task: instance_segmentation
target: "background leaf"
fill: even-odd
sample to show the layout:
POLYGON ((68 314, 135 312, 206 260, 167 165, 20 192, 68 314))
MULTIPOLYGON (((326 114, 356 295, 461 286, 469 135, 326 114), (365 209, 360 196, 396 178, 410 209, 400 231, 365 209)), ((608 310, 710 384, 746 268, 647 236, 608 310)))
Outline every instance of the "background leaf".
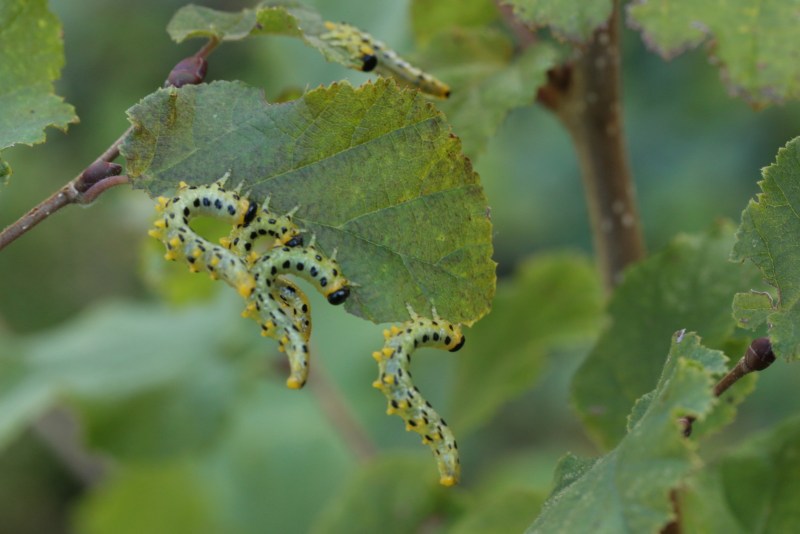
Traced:
POLYGON ((733 450, 716 456, 709 467, 690 478, 680 498, 684 529, 688 532, 748 532, 781 533, 793 530, 800 520, 800 512, 794 504, 800 496, 796 475, 800 470, 800 419, 794 417, 765 432, 753 437, 733 450))
POLYGON ((611 0, 600 0, 587 2, 580 0, 504 0, 504 2, 513 6, 515 14, 523 21, 533 27, 549 26, 555 35, 572 41, 581 42, 587 41, 595 29, 604 23, 610 17, 613 4, 611 0))
POLYGON ((589 261, 575 254, 564 253, 532 258, 520 265, 514 277, 506 279, 499 284, 492 313, 470 330, 468 342, 457 357, 457 371, 454 391, 448 418, 461 435, 492 417, 500 406, 530 388, 543 369, 549 350, 559 344, 587 337, 598 328, 601 314, 602 292, 595 268, 589 261))
POLYGON ((666 60, 713 38, 711 49, 715 61, 723 70, 723 77, 730 92, 756 105, 763 105, 800 97, 800 64, 796 55, 800 42, 797 32, 797 2, 778 0, 737 0, 717 3, 686 0, 647 0, 629 4, 628 12, 631 23, 641 28, 645 42, 666 60))
POLYGON ((592 464, 572 459, 561 469, 561 477, 570 480, 568 484, 561 484, 545 504, 541 514, 527 532, 574 532, 590 530, 597 533, 656 532, 669 521, 673 513, 669 493, 698 463, 690 442, 682 436, 677 423, 679 417, 689 415, 701 418, 709 412, 715 400, 712 393, 713 378, 725 365, 724 354, 704 348, 695 334, 678 333, 673 339, 668 358, 650 402, 641 417, 615 449, 592 464))
POLYGON ((420 530, 426 521, 441 511, 441 503, 446 500, 447 491, 430 477, 430 458, 422 455, 387 455, 370 461, 353 474, 342 490, 331 499, 312 529, 313 533, 378 532, 403 534, 420 530))
POLYGON ((240 40, 248 36, 257 24, 257 18, 255 10, 245 9, 239 12, 227 12, 190 4, 181 8, 174 14, 167 27, 167 31, 172 39, 178 42, 193 38, 213 38, 223 41, 233 41, 240 40))
POLYGON ((590 434, 604 447, 610 447, 624 435, 627 416, 635 400, 656 382, 671 332, 684 328, 699 331, 708 346, 720 347, 735 329, 729 303, 736 288, 749 289, 759 286, 757 272, 729 262, 727 258, 734 237, 732 224, 724 223, 699 236, 679 236, 663 250, 627 270, 623 281, 616 289, 608 306, 612 321, 574 377, 572 387, 573 400, 590 434))
POLYGON ((128 112, 135 129, 122 148, 136 185, 155 195, 174 190, 180 180, 193 184, 211 183, 230 171, 229 188, 238 183, 257 202, 271 195, 270 208, 282 213, 300 205, 295 218, 310 234, 314 234, 327 252, 337 249, 344 273, 357 285, 347 303, 348 311, 376 322, 407 319, 406 302, 424 314, 434 302, 442 318, 470 324, 487 312, 494 292, 495 276, 486 200, 478 178, 440 114, 415 92, 401 90, 391 81, 384 80, 355 89, 344 83, 308 92, 300 99, 282 104, 266 104, 261 91, 236 83, 223 82, 155 92, 128 112))
MULTIPOLYGON (((737 239, 733 249, 732 258, 739 261, 750 260, 759 268, 766 282, 777 289, 776 310, 767 317, 772 326, 769 333, 776 355, 789 359, 798 359, 800 355, 800 333, 796 327, 798 319, 797 304, 800 299, 800 255, 796 248, 796 236, 800 234, 800 217, 797 212, 800 207, 800 138, 795 138, 778 151, 776 162, 763 170, 763 180, 758 183, 762 191, 755 200, 751 200, 742 214, 742 220, 736 235, 737 239)), ((740 315, 748 313, 741 306, 750 304, 740 296, 736 303, 736 313, 740 315)))
POLYGON ((438 104, 448 117, 456 133, 462 137, 465 152, 472 157, 477 156, 485 147, 512 109, 534 104, 537 89, 546 82, 546 71, 554 65, 558 57, 554 48, 546 43, 541 43, 515 54, 512 40, 502 32, 489 30, 485 28, 475 29, 452 28, 438 33, 419 53, 426 58, 424 65, 451 84, 452 93, 449 99, 438 104))
MULTIPOLYGON (((77 122, 73 107, 53 93, 53 83, 59 76, 64 63, 63 46, 60 21, 49 11, 45 0, 8 0, 0 4, 0 150, 19 144, 33 145, 45 141, 44 129, 51 125, 65 131, 69 123, 77 122)), ((11 170, 7 163, 0 158, 0 180, 10 175, 11 170)))

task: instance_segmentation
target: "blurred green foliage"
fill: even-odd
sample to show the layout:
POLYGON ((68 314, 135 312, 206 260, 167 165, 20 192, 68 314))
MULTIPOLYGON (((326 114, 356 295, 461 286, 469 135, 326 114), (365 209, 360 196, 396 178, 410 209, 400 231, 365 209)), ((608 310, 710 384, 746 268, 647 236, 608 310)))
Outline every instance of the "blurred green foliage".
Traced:
MULTIPOLYGON (((515 377, 528 391, 521 395, 493 386, 483 410, 457 415, 474 427, 460 442, 465 485, 448 493, 435 487, 431 460, 395 419, 384 416, 381 395, 370 387, 376 370, 369 354, 383 343, 379 328, 313 299, 315 359, 309 388, 300 392, 285 390, 275 343, 261 339, 252 324, 237 317, 240 305, 207 285, 203 295, 188 287, 206 282, 182 272, 169 282, 171 306, 162 304, 164 280, 141 266, 157 255, 145 234, 153 215, 152 202, 139 191, 117 187, 87 209, 67 208, 0 253, 0 396, 19 393, 25 413, 4 413, 0 425, 9 443, 0 456, 0 524, 10 532, 58 532, 72 522, 80 532, 179 532, 270 532, 343 531, 336 525, 402 525, 406 531, 509 532, 528 526, 552 486, 550 479, 559 457, 569 449, 588 456, 596 453, 567 404, 567 384, 590 344, 588 323, 576 320, 584 333, 566 345, 531 342, 525 353, 535 354, 534 366, 515 377), (19 425, 36 413, 65 400, 79 417, 86 446, 114 457, 107 480, 95 488, 86 488, 39 436, 19 425), (314 387, 314 374, 327 377, 338 390, 345 407, 381 452, 373 463, 360 462, 342 431, 330 423, 323 409, 330 401, 314 387), (26 354, 43 366, 34 383, 18 383, 15 378, 31 372, 26 354), (373 496, 353 495, 375 471, 379 473, 373 496), (377 510, 406 496, 408 506, 380 516, 377 510), (84 366, 57 370, 61 358, 78 358, 84 366), (378 483, 398 479, 397 488, 378 483)), ((695 51, 667 63, 645 50, 638 33, 624 32, 624 104, 627 135, 649 249, 658 251, 679 232, 699 232, 721 217, 736 219, 757 189, 758 169, 774 161, 776 149, 797 133, 800 105, 793 103, 756 112, 729 95, 703 53, 695 51)), ((82 121, 65 135, 49 130, 46 145, 4 151, 16 174, 0 192, 0 226, 5 226, 84 168, 127 127, 124 111, 161 85, 172 64, 195 51, 197 43, 172 44, 164 28, 182 1, 89 0, 51 6, 63 21, 66 65, 56 91, 75 107, 82 121)), ((536 106, 515 109, 474 162, 491 203, 501 290, 512 296, 517 272, 565 260, 542 254, 555 248, 590 252, 590 235, 574 151, 565 132, 548 112, 536 106)), ((292 88, 313 87, 345 78, 357 86, 369 77, 328 62, 296 39, 269 37, 225 45, 211 57, 209 79, 239 79, 264 88, 270 100, 292 88)), ((698 456, 714 458, 753 430, 768 427, 799 409, 796 367, 782 366, 780 372, 765 372, 734 424, 699 449, 698 456)), ((413 50, 408 2, 354 0, 336 2, 308 1, 330 19, 355 23, 400 51, 413 50)), ((449 400, 494 383, 490 372, 466 383, 458 355, 428 351, 415 360, 415 379, 447 419, 449 400)), ((577 254, 565 268, 581 283, 543 296, 531 305, 572 310, 575 287, 595 291, 577 254)), ((756 463, 745 448, 717 464, 695 487, 716 488, 715 507, 732 491, 725 478, 730 462, 756 463)), ((485 351, 487 360, 514 353, 515 324, 485 351)), ((794 427, 785 425, 766 438, 776 458, 788 451, 794 427)), ((690 492, 686 506, 694 525, 711 524, 690 492)), ((201 4, 231 11, 251 4, 221 0, 201 4)), ((524 313, 498 309, 497 314, 525 328, 524 313)))

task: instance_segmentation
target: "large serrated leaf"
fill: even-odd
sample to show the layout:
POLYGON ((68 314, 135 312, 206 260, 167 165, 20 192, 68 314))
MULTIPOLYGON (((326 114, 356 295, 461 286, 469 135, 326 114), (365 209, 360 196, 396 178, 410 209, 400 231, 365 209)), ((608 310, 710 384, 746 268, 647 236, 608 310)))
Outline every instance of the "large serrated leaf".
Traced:
POLYGON ((729 262, 727 257, 733 240, 732 224, 725 223, 700 236, 679 236, 663 250, 627 271, 624 280, 616 290, 609 305, 612 321, 574 377, 572 387, 573 400, 590 433, 605 447, 610 447, 624 435, 627 416, 635 400, 646 392, 656 381, 667 349, 671 332, 683 328, 699 331, 709 346, 720 347, 733 330, 735 325, 730 312, 731 298, 737 289, 746 290, 759 287, 757 272, 729 262))
POLYGON ((712 52, 716 62, 723 70, 723 77, 732 93, 741 96, 757 106, 800 97, 800 62, 798 58, 800 35, 797 30, 800 5, 797 0, 736 0, 724 2, 699 2, 692 0, 642 0, 630 4, 628 13, 631 23, 641 28, 644 40, 661 55, 668 59, 713 38, 712 52))
POLYGON ((257 202, 271 195, 271 209, 281 213, 300 205, 295 219, 311 234, 315 234, 326 251, 337 249, 344 272, 357 285, 347 304, 350 312, 377 322, 407 319, 406 303, 425 313, 433 302, 443 318, 470 324, 485 314, 493 297, 495 280, 487 202, 476 174, 440 113, 415 92, 402 91, 391 81, 384 80, 355 89, 345 83, 311 91, 298 100, 280 104, 266 104, 261 91, 238 83, 224 82, 157 91, 127 112, 135 130, 122 146, 134 184, 155 195, 174 190, 180 180, 193 184, 208 184, 230 172, 229 186, 239 185, 257 202))
MULTIPOLYGON (((33 145, 45 141, 44 129, 51 125, 65 131, 69 123, 77 122, 73 107, 53 93, 53 81, 59 77, 64 61, 60 21, 49 11, 45 0, 9 0, 0 4, 0 150, 19 144, 33 145)), ((11 168, 0 158, 0 180, 11 174, 11 168)))
POLYGON ((234 41, 243 39, 248 36, 257 24, 256 12, 251 9, 245 9, 239 12, 226 12, 190 4, 179 9, 168 23, 167 31, 172 39, 178 42, 193 38, 212 38, 221 41, 234 41))
POLYGON ((609 0, 505 0, 503 2, 513 6, 514 12, 520 19, 533 27, 549 26, 555 35, 569 40, 579 42, 587 41, 593 32, 600 26, 608 20, 612 12, 613 2, 609 0))
POLYGON ((599 327, 602 307, 602 292, 595 268, 589 261, 577 255, 564 254, 536 257, 522 263, 513 278, 501 281, 491 314, 470 330, 469 341, 458 356, 455 386, 448 418, 460 436, 487 420, 506 402, 516 397, 533 384, 544 367, 549 349, 567 341, 587 336, 599 327))
MULTIPOLYGON (((737 233, 732 258, 739 261, 749 259, 760 269, 765 281, 777 289, 777 301, 773 305, 777 311, 768 315, 766 323, 771 324, 770 335, 776 354, 792 360, 800 358, 800 315, 797 311, 800 298, 800 252, 797 248, 797 237, 800 233, 800 161, 800 138, 795 138, 778 151, 776 162, 763 170, 763 180, 758 183, 762 191, 755 200, 751 200, 742 214, 742 221, 737 233)), ((748 313, 746 308, 753 306, 750 298, 738 297, 736 313, 741 316, 748 313)), ((756 317, 764 317, 767 304, 764 297, 760 306, 762 310, 756 317)))
POLYGON ((436 105, 445 112, 455 131, 462 139, 464 150, 470 157, 474 157, 484 148, 508 114, 514 108, 534 104, 538 88, 546 82, 546 71, 556 63, 558 56, 554 48, 545 43, 530 47, 519 54, 514 53, 513 44, 508 36, 503 33, 485 28, 475 29, 452 28, 437 34, 421 52, 427 59, 425 65, 448 81, 452 89, 450 99, 436 105))
POLYGON ((412 0, 410 8, 412 25, 415 37, 419 42, 426 42, 445 28, 457 27, 462 28, 484 28, 500 20, 500 14, 497 4, 491 0, 412 0))
POLYGON ((571 459, 561 470, 562 483, 544 505, 542 513, 528 529, 528 533, 555 532, 632 533, 657 532, 673 515, 669 491, 677 487, 698 461, 690 441, 684 438, 676 422, 679 417, 690 415, 701 418, 709 413, 714 403, 712 388, 716 372, 724 366, 724 354, 704 348, 696 335, 680 332, 673 337, 666 364, 648 405, 637 422, 615 449, 592 464, 571 459))
POLYGON ((796 505, 800 495, 800 487, 797 483, 797 476, 800 471, 800 419, 795 417, 762 434, 755 436, 742 445, 722 456, 717 455, 713 464, 691 477, 680 500, 684 532, 723 532, 735 534, 756 532, 777 534, 794 531, 800 521, 800 510, 796 505))

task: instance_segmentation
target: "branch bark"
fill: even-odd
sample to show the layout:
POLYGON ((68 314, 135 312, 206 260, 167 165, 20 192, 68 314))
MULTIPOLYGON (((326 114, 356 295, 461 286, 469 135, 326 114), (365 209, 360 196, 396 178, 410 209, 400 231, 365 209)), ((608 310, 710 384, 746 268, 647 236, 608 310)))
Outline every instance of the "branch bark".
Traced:
POLYGON ((581 55, 572 65, 550 72, 549 83, 539 91, 539 101, 554 112, 571 135, 578 156, 593 234, 593 240, 601 271, 607 288, 612 288, 620 282, 624 268, 646 256, 639 215, 624 137, 621 97, 620 12, 619 0, 615 0, 613 13, 606 26, 597 30, 581 55))

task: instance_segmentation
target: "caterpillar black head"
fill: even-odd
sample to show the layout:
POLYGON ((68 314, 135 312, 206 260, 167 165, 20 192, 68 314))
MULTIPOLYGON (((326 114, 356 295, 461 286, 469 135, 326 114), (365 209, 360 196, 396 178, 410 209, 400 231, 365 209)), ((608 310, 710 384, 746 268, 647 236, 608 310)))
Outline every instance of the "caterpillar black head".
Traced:
POLYGON ((460 340, 453 348, 449 349, 449 352, 456 352, 458 351, 464 346, 466 339, 465 335, 462 334, 460 340))
POLYGON ((376 55, 372 54, 365 54, 361 57, 362 63, 361 71, 366 72, 371 72, 377 67, 378 63, 378 59, 376 55))
POLYGON ((346 286, 342 288, 333 292, 327 296, 328 302, 333 305, 341 305, 346 301, 350 294, 350 288, 346 286))

